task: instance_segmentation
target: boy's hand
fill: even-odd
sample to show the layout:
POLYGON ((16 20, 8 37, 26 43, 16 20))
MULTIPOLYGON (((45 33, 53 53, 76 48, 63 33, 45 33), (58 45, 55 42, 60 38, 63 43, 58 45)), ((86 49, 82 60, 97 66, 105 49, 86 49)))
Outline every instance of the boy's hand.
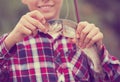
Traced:
POLYGON ((87 23, 89 22, 80 22, 77 27, 77 32, 76 30, 78 40, 78 44, 80 48, 86 48, 90 47, 95 44, 98 46, 96 47, 100 49, 102 44, 103 35, 100 31, 98 27, 97 27, 93 24, 87 23))
POLYGON ((43 32, 47 31, 46 30, 44 26, 44 25, 46 21, 44 17, 39 11, 35 10, 35 11, 30 12, 25 15, 21 17, 20 21, 18 23, 15 28, 10 34, 14 35, 14 38, 15 36, 18 41, 15 42, 18 42, 24 38, 25 37, 33 34, 34 35, 37 31, 39 29, 43 32))
POLYGON ((47 30, 44 25, 46 22, 45 18, 44 17, 39 11, 35 10, 35 11, 28 12, 26 15, 22 16, 20 20, 15 27, 11 33, 6 37, 5 41, 6 47, 7 45, 9 49, 10 48, 16 43, 22 40, 27 36, 31 35, 35 35, 37 33, 38 29, 43 32, 47 32, 45 31, 47 30))

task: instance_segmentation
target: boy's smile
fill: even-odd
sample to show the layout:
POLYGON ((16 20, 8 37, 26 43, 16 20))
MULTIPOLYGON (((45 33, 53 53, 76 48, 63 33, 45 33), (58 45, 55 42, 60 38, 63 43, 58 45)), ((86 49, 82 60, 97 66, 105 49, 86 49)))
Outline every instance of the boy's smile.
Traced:
POLYGON ((44 4, 46 5, 41 5, 37 7, 43 12, 50 12, 50 11, 54 6, 54 4, 44 4))
POLYGON ((63 0, 22 0, 23 3, 27 5, 30 11, 35 10, 37 10, 41 12, 41 14, 43 14, 46 19, 47 20, 54 19, 58 19, 59 17, 59 15, 61 8, 63 0))

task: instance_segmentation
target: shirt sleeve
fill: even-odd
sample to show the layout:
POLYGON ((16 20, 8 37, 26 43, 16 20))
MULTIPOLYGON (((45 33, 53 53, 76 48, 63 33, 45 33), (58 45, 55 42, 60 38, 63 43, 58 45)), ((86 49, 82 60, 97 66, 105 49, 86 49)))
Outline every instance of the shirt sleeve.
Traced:
POLYGON ((109 53, 105 47, 103 46, 102 50, 101 51, 100 57, 102 69, 103 71, 100 73, 96 73, 93 68, 92 63, 90 66, 91 71, 92 69, 91 74, 91 76, 92 74, 95 81, 93 82, 119 82, 120 78, 120 63, 118 59, 111 55, 109 53))
POLYGON ((0 37, 0 82, 3 82, 1 81, 6 82, 8 81, 8 78, 7 78, 9 75, 9 71, 8 62, 10 58, 11 57, 16 53, 17 49, 16 50, 16 45, 14 46, 9 50, 8 51, 5 45, 4 41, 8 34, 6 34, 0 37))
POLYGON ((2 64, 4 60, 7 60, 15 54, 17 49, 15 44, 15 46, 14 46, 9 50, 7 49, 5 43, 4 42, 5 38, 9 35, 7 34, 6 34, 1 37, 0 38, 0 66, 2 64))

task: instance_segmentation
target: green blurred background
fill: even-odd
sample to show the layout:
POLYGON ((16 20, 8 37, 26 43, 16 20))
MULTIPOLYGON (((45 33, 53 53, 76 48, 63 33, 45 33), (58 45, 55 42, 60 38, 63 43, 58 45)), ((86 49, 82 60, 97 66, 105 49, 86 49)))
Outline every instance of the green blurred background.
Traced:
MULTIPOLYGON (((100 28, 104 35, 104 37, 103 41, 106 46, 106 47, 111 54, 115 56, 119 59, 120 59, 120 53, 119 55, 120 47, 120 36, 119 38, 120 32, 120 0, 78 0, 79 8, 79 10, 81 21, 87 21, 91 23, 94 23, 100 28)), ((5 34, 3 33, 9 32, 14 28, 16 24, 19 20, 21 16, 25 14, 28 10, 26 6, 21 3, 21 0, 0 0, 0 35, 5 34)), ((64 0, 63 8, 62 9, 61 14, 61 18, 65 18, 72 19, 70 20, 76 21, 73 0, 64 0)))

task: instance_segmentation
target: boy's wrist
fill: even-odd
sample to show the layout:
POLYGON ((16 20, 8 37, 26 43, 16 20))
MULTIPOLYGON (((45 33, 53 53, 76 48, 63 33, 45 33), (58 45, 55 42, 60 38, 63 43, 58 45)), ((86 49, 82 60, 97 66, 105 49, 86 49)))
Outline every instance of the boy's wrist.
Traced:
POLYGON ((13 34, 9 34, 5 39, 4 42, 7 49, 10 50, 12 46, 13 47, 17 42, 17 38, 14 38, 16 37, 11 35, 13 34))

